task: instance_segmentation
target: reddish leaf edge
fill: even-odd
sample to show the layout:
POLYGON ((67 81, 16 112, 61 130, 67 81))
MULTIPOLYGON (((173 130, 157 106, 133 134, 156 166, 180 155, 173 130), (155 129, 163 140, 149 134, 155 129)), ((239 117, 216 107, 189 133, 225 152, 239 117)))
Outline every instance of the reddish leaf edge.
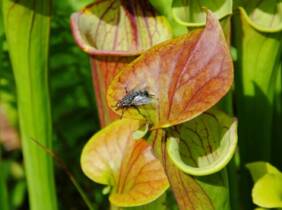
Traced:
MULTIPOLYGON (((108 131, 112 129, 117 124, 119 120, 115 120, 117 121, 114 121, 106 127, 102 129, 96 133, 91 137, 89 141, 85 144, 81 154, 81 168, 84 173, 90 180, 95 182, 96 183, 104 185, 103 194, 109 194, 109 200, 114 206, 121 207, 136 207, 148 204, 154 201, 164 194, 165 192, 169 187, 170 186, 167 178, 165 179, 164 184, 160 191, 152 196, 147 201, 146 199, 138 203, 130 203, 122 202, 122 199, 119 203, 119 199, 118 199, 114 196, 121 196, 124 194, 122 193, 118 193, 116 192, 117 188, 116 183, 109 180, 105 182, 100 180, 98 180, 92 177, 91 173, 88 172, 87 168, 84 168, 82 163, 83 161, 83 153, 85 153, 87 144, 92 144, 97 141, 97 139, 93 139, 94 136, 98 136, 103 134, 106 130, 108 131)), ((141 120, 133 120, 136 121, 134 122, 139 124, 139 128, 136 128, 136 130, 132 130, 131 135, 132 139, 134 143, 133 148, 141 144, 146 144, 146 150, 149 149, 156 160, 160 162, 161 166, 163 167, 162 163, 158 159, 153 152, 152 147, 152 146, 146 139, 142 138, 147 132, 147 127, 146 122, 145 122, 141 120), (138 129, 142 129, 141 131, 138 129), (138 132, 138 134, 135 133, 138 132)), ((166 177, 165 171, 163 171, 165 176, 166 177)), ((124 161, 124 157, 123 160, 121 161, 124 161)), ((130 121, 132 120, 131 118, 130 121)))
MULTIPOLYGON (((185 173, 172 162, 167 153, 167 144, 165 139, 167 138, 165 131, 163 129, 159 129, 154 131, 153 135, 151 137, 153 151, 156 157, 161 161, 165 171, 175 199, 180 210, 197 209, 194 202, 200 202, 200 205, 205 205, 206 209, 215 210, 212 202, 209 197, 204 190, 200 185, 200 184, 195 181, 193 176, 185 173), (202 196, 198 196, 194 195, 197 199, 191 199, 191 194, 196 193, 202 193, 202 196)), ((203 209, 201 206, 199 209, 203 209)))
MULTIPOLYGON (((150 131, 162 128, 167 128, 176 125, 184 123, 193 119, 200 115, 214 106, 228 93, 232 86, 232 84, 234 80, 234 68, 232 64, 231 74, 231 78, 229 86, 224 92, 224 93, 221 98, 220 98, 212 104, 211 104, 205 108, 205 109, 198 113, 193 115, 188 118, 184 119, 179 119, 174 121, 170 121, 166 124, 154 125, 149 128, 150 131)), ((120 70, 118 74, 114 77, 118 77, 125 72, 128 68, 136 63, 140 62, 141 59, 142 61, 148 52, 157 50, 160 46, 164 45, 173 41, 177 41, 177 40, 190 35, 190 34, 194 32, 189 32, 191 33, 185 34, 180 36, 160 43, 148 49, 144 52, 143 52, 133 61, 120 70)), ((210 10, 204 7, 203 8, 207 15, 206 18, 206 23, 215 16, 210 10)), ((114 112, 120 116, 121 116, 120 112, 119 112, 111 106, 109 98, 110 97, 107 90, 107 100, 108 108, 109 106, 112 110, 114 112)), ((219 22, 216 17, 215 17, 221 30, 224 39, 226 44, 225 46, 231 58, 230 50, 228 48, 226 40, 224 36, 224 34, 219 22)), ((138 115, 136 118, 131 118, 133 119, 140 120, 146 120, 142 115, 142 117, 138 115)), ((126 118, 131 119, 130 117, 123 116, 126 118)), ((197 29, 200 30, 202 29, 197 29)))
POLYGON ((111 50, 100 50, 92 46, 84 40, 82 35, 80 32, 78 21, 81 14, 82 15, 83 14, 85 9, 82 10, 78 12, 76 12, 71 15, 71 22, 70 20, 71 31, 76 42, 80 49, 90 55, 109 56, 113 55, 114 56, 118 56, 122 57, 125 56, 129 56, 138 55, 142 53, 142 51, 131 51, 111 50))

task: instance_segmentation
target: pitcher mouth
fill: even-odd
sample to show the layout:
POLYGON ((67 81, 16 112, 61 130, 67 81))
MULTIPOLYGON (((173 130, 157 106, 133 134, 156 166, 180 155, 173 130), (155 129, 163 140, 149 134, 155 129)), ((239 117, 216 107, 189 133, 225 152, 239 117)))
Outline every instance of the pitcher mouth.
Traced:
POLYGON ((71 16, 71 23, 70 21, 71 29, 72 33, 75 40, 80 49, 81 49, 85 52, 90 55, 109 56, 121 56, 119 57, 126 56, 134 56, 139 55, 147 49, 141 50, 102 50, 98 49, 90 44, 83 36, 81 33, 79 26, 79 20, 80 16, 84 13, 81 11, 78 12, 74 13, 71 16))

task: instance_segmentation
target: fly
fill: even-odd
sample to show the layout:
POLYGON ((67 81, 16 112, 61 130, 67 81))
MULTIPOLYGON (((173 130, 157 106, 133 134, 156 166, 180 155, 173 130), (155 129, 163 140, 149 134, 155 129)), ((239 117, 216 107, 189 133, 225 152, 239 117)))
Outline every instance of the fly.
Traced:
POLYGON ((138 112, 142 115, 139 110, 138 107, 143 105, 150 104, 152 101, 153 95, 149 94, 150 93, 146 90, 139 90, 137 91, 133 90, 131 91, 126 91, 127 94, 119 101, 117 102, 116 106, 116 110, 122 109, 135 108, 136 108, 138 112))

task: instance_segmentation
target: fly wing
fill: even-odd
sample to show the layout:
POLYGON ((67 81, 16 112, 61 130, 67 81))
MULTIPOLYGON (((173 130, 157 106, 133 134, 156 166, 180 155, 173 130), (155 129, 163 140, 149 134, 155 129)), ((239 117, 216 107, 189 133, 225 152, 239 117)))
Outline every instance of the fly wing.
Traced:
POLYGON ((139 96, 135 96, 132 102, 132 105, 139 106, 148 104, 152 102, 152 99, 149 97, 145 96, 141 95, 143 96, 137 95, 139 96))

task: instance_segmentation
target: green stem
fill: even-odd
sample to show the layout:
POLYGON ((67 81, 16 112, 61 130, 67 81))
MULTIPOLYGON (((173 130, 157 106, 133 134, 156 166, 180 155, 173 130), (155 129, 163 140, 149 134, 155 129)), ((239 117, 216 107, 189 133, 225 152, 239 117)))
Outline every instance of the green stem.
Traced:
POLYGON ((22 143, 25 168, 28 187, 30 207, 31 210, 57 210, 57 202, 56 198, 52 159, 43 151, 38 148, 30 139, 39 139, 40 143, 50 149, 52 141, 51 117, 48 87, 48 70, 47 66, 48 60, 50 21, 50 13, 51 5, 50 0, 21 0, 17 1, 11 0, 3 0, 3 10, 6 35, 17 88, 17 97, 19 116, 19 120, 22 143))

